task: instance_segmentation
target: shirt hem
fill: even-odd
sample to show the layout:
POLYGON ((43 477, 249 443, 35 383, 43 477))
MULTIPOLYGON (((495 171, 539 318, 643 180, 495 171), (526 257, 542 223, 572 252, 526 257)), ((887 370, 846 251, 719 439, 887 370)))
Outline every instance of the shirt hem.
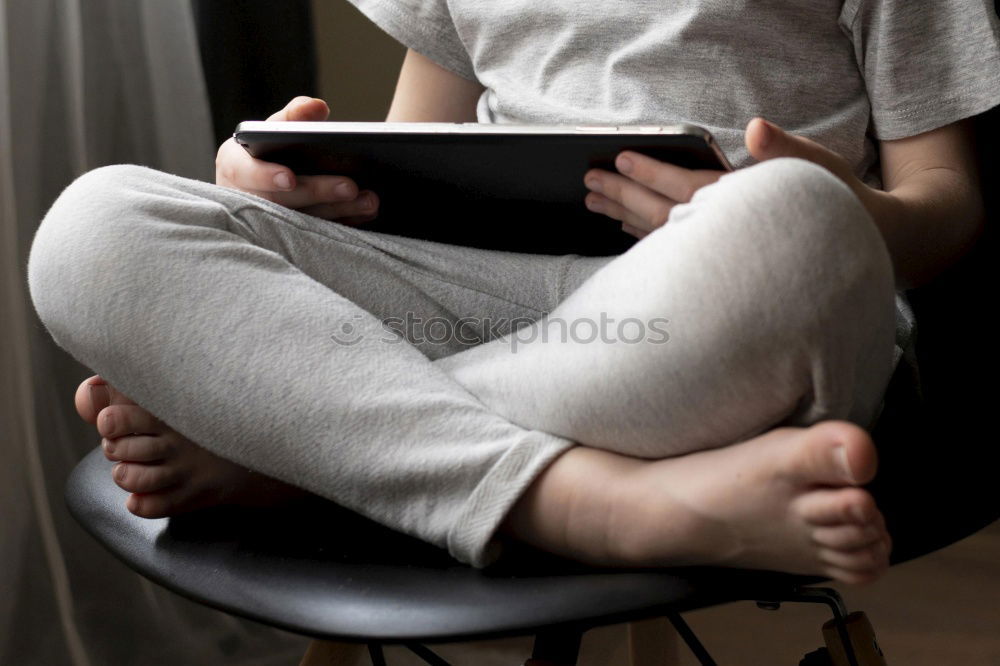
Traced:
POLYGON ((911 137, 926 132, 978 115, 1000 105, 1000 77, 996 77, 976 92, 957 95, 950 98, 921 101, 901 110, 892 112, 876 112, 873 108, 872 115, 876 137, 880 140, 893 140, 911 137))

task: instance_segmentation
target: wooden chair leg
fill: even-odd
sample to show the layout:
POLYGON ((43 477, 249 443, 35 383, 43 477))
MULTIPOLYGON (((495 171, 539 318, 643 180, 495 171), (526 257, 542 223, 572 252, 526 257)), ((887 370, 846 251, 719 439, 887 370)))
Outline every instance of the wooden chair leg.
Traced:
MULTIPOLYGON (((872 624, 864 612, 853 612, 844 619, 843 625, 846 630, 846 635, 852 647, 858 666, 888 666, 885 658, 877 642, 872 624)), ((831 620, 823 625, 823 634, 832 663, 836 666, 849 666, 850 662, 845 649, 842 635, 838 628, 838 620, 831 620)))
POLYGON ((314 640, 310 644, 299 666, 355 666, 359 663, 367 663, 359 660, 360 656, 367 654, 367 649, 364 645, 344 643, 329 641, 314 640))

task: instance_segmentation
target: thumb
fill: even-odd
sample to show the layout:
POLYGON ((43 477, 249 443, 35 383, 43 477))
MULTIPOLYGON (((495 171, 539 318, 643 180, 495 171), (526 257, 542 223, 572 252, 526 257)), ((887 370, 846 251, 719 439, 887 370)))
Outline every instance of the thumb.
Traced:
POLYGON ((329 115, 329 108, 324 100, 305 96, 298 96, 291 100, 283 109, 272 115, 267 120, 272 121, 325 121, 329 115))
POLYGON ((747 127, 745 135, 745 143, 752 157, 759 161, 763 161, 782 157, 791 157, 803 159, 820 165, 842 178, 852 175, 850 167, 840 155, 807 138, 791 134, 774 124, 758 117, 751 120, 747 127))

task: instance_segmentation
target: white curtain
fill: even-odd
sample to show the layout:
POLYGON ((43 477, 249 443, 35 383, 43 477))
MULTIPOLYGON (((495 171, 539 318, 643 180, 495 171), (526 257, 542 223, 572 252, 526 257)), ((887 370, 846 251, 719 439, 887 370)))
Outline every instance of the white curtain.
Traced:
POLYGON ((194 178, 211 179, 214 151, 209 115, 189 0, 0 0, 0 365, 0 665, 42 665, 291 664, 304 652, 304 640, 230 617, 179 598, 133 574, 88 537, 69 517, 62 499, 63 482, 76 462, 97 443, 92 429, 79 422, 71 405, 72 390, 89 372, 54 346, 33 313, 25 288, 25 259, 36 226, 61 189, 82 172, 110 163, 138 163, 194 178))

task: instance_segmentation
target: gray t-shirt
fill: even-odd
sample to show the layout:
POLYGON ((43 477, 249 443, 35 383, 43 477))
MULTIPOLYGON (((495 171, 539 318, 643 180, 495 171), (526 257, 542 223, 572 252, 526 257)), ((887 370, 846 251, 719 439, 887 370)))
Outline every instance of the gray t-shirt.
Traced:
POLYGON ((855 173, 873 187, 881 185, 876 142, 913 136, 977 114, 1000 104, 1000 25, 990 0, 764 0, 738 4, 725 0, 621 0, 349 0, 388 34, 449 70, 486 86, 477 108, 480 123, 698 124, 711 130, 736 168, 753 163, 744 147, 743 130, 750 119, 758 114, 797 134, 805 135, 842 154, 855 168, 855 173))
MULTIPOLYGON (((716 0, 349 0, 388 34, 452 72, 486 86, 477 108, 479 123, 654 125, 687 122, 709 128, 736 169, 753 163, 743 141, 748 120, 759 115, 838 152, 852 164, 856 175, 872 187, 882 187, 877 142, 914 136, 978 114, 1000 104, 1000 23, 991 0, 757 0, 753 3, 716 0)), ((916 368, 912 341, 915 322, 903 294, 897 298, 896 358, 916 368)))

